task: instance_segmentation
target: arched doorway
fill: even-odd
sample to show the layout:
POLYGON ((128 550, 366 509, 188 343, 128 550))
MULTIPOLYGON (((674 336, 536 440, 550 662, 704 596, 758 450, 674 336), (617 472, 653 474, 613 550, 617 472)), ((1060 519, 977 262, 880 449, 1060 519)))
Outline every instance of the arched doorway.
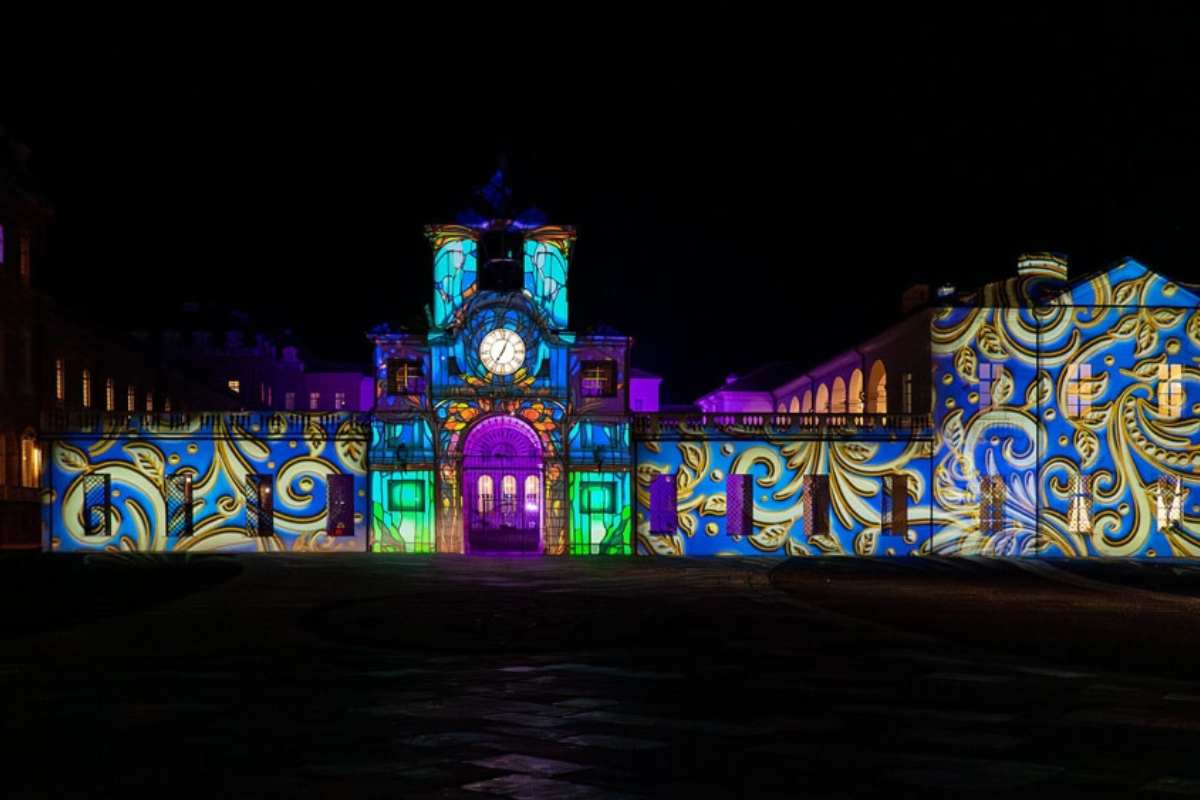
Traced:
POLYGON ((463 514, 467 553, 516 554, 540 554, 543 550, 542 523, 542 448, 537 435, 528 425, 514 417, 496 416, 483 419, 468 432, 463 448, 463 514))

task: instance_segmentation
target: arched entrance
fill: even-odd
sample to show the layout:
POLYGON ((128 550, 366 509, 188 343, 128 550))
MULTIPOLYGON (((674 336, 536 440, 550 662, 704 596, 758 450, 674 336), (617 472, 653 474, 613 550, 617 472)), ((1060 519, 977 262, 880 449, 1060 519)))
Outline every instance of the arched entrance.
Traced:
POLYGON ((542 449, 537 434, 527 425, 515 417, 497 416, 482 420, 468 432, 463 448, 463 514, 467 553, 516 554, 540 554, 543 550, 542 523, 542 449))

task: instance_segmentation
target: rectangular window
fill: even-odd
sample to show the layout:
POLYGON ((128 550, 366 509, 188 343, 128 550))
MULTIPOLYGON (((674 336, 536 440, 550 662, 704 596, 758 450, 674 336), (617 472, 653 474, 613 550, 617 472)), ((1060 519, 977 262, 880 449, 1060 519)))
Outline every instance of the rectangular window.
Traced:
POLYGON ((136 388, 131 384, 127 389, 127 412, 132 413, 136 411, 136 388))
POLYGON ((227 386, 229 390, 236 394, 240 394, 240 380, 234 379, 228 379, 227 382, 227 386))
POLYGON ((252 474, 247 476, 243 487, 246 515, 246 532, 249 537, 270 537, 274 536, 273 521, 273 503, 272 480, 270 475, 252 474))
POLYGON ((1092 504, 1091 481, 1090 475, 1074 474, 1071 479, 1070 494, 1068 512, 1068 528, 1072 533, 1088 534, 1092 533, 1092 504))
POLYGON ((115 388, 113 379, 109 378, 106 378, 105 387, 105 410, 110 412, 115 410, 115 388))
POLYGON ((320 392, 310 392, 309 399, 309 410, 317 410, 320 405, 320 392))
POLYGON ((616 493, 612 481, 582 481, 580 485, 581 499, 581 513, 615 513, 616 507, 616 493))
POLYGON ((344 409, 346 406, 346 396, 344 392, 335 392, 335 409, 344 409))
POLYGON ((674 475, 657 475, 653 480, 650 486, 650 533, 658 535, 674 535, 677 528, 677 501, 674 475))
POLYGON ((344 474, 328 474, 327 479, 328 505, 327 524, 327 534, 332 537, 354 536, 354 506, 353 499, 354 493, 353 476, 344 474))
POLYGON ((1158 366, 1158 412, 1161 417, 1169 419, 1176 419, 1181 416, 1183 401, 1182 372, 1182 365, 1163 363, 1158 366))
POLYGON ((992 382, 999 377, 999 365, 993 364, 989 362, 983 362, 979 364, 979 409, 991 408, 993 406, 992 389, 992 382))
POLYGON ((1159 477, 1155 491, 1157 528, 1161 531, 1166 529, 1173 524, 1179 524, 1182 520, 1182 506, 1183 494, 1180 477, 1167 475, 1159 477))
POLYGON ((110 508, 111 496, 109 475, 92 473, 83 477, 84 535, 89 536, 107 536, 111 535, 110 524, 111 517, 110 508))
POLYGON ((616 370, 615 363, 611 360, 604 360, 600 361, 585 361, 581 363, 581 395, 585 397, 611 397, 616 395, 616 370))
POLYGON ((829 480, 828 475, 809 475, 803 477, 803 506, 805 535, 809 536, 818 535, 828 535, 830 531, 830 503, 829 480))
POLYGON ((55 399, 60 403, 65 400, 65 364, 63 358, 58 358, 55 362, 55 399))
POLYGON ((20 236, 19 243, 20 250, 19 255, 19 266, 21 281, 25 286, 29 286, 31 274, 31 246, 29 234, 24 234, 20 236))
POLYGON ((425 484, 424 480, 402 479, 388 480, 388 510, 398 512, 423 512, 425 508, 425 484))
POLYGON ((153 392, 147 392, 145 398, 145 412, 154 412, 154 397, 153 392))
POLYGON ((726 534, 732 536, 748 536, 753 534, 753 475, 736 473, 726 476, 726 534))
POLYGON ((92 396, 91 375, 89 370, 86 369, 82 371, 82 404, 84 408, 91 408, 92 396))
POLYGON ((388 359, 388 395, 407 395, 423 393, 424 389, 423 362, 419 359, 388 359))
POLYGON ((982 476, 980 483, 980 531, 986 535, 997 535, 1003 531, 1005 523, 1005 514, 1004 509, 1006 493, 1006 489, 1003 477, 998 475, 982 476))
POLYGON ((285 392, 285 410, 295 410, 296 393, 294 392, 285 392))
POLYGON ((885 535, 905 535, 908 530, 907 510, 908 506, 908 476, 903 474, 892 474, 883 477, 883 491, 881 521, 881 532, 885 535))
POLYGON ((905 372, 902 377, 902 393, 903 413, 908 414, 913 413, 914 404, 913 403, 913 376, 911 372, 905 372))
POLYGON ((1067 412, 1069 417, 1077 419, 1087 414, 1090 410, 1091 374, 1091 364, 1069 364, 1066 385, 1067 412))
POLYGON ((193 534, 193 498, 192 475, 188 473, 175 473, 167 479, 167 536, 172 537, 185 537, 193 534))

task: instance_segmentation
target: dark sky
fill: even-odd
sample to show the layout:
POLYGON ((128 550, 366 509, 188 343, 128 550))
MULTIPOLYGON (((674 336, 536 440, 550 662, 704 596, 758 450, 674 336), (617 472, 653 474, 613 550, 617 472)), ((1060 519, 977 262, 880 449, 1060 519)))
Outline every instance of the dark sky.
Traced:
POLYGON ((17 40, 4 36, 1 115, 33 149, 36 170, 55 209, 47 290, 135 328, 168 298, 224 301, 302 331, 312 350, 326 358, 365 359, 362 332, 376 321, 414 319, 430 298, 430 259, 420 226, 451 219, 465 193, 484 182, 503 155, 518 197, 580 230, 571 284, 573 326, 604 322, 636 337, 635 364, 664 374, 676 399, 688 399, 728 374, 774 360, 815 361, 883 326, 894 316, 900 290, 919 280, 970 285, 1010 273, 1019 251, 1048 248, 1069 254, 1075 271, 1090 271, 1128 254, 1183 280, 1200 281, 1198 14, 1168 3, 1094 4, 1090 11, 904 9, 883 17, 865 5, 782 18, 771 6, 740 3, 647 14, 644 6, 598 6, 586 12, 508 4, 500 14, 451 5, 394 20, 118 19, 74 34, 32 26, 17 40))

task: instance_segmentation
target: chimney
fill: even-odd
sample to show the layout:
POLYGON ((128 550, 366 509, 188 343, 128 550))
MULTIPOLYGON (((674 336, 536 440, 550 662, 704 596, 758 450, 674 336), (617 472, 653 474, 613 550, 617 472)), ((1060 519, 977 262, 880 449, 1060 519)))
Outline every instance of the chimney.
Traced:
POLYGON ((1017 269, 1019 277, 1039 277, 1053 280, 1066 281, 1068 277, 1068 260, 1065 256, 1048 252, 1022 253, 1017 260, 1017 269))

